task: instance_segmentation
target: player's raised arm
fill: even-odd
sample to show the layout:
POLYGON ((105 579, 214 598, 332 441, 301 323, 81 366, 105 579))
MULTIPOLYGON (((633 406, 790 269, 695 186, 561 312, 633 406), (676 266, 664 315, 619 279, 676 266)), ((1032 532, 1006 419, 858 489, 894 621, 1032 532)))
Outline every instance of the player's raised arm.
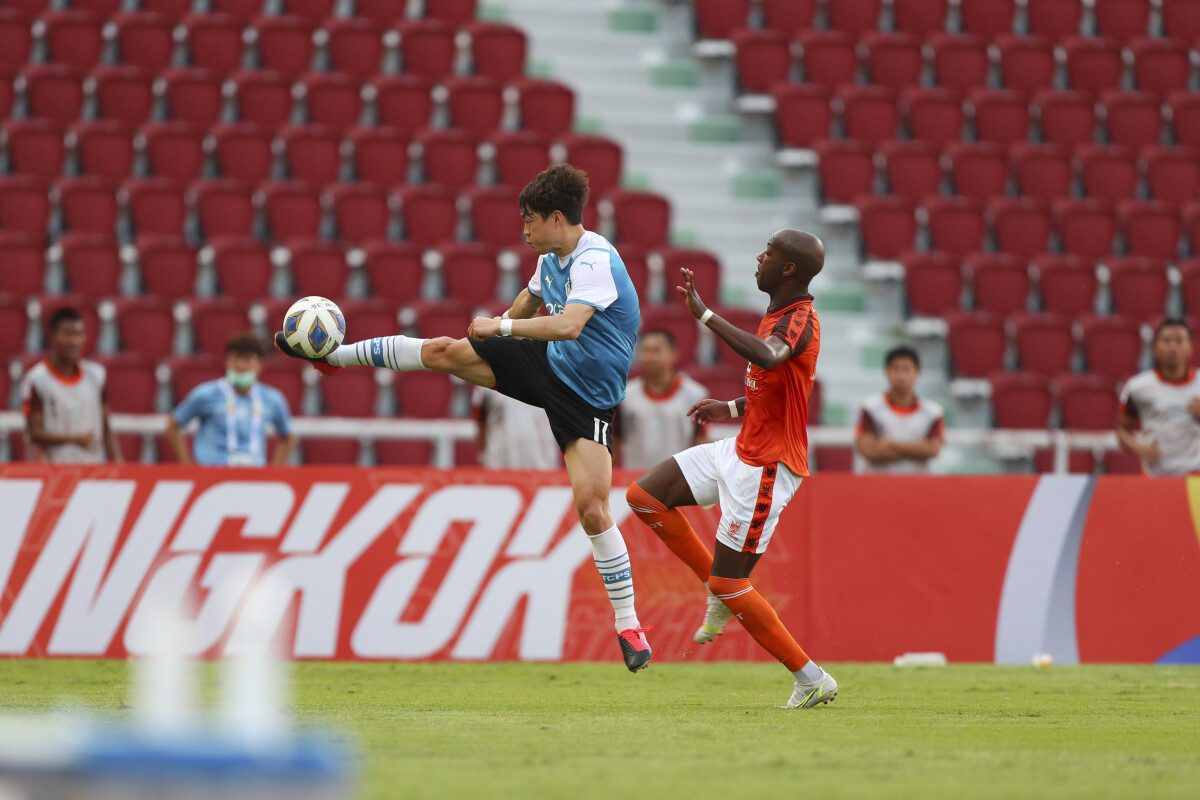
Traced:
POLYGON ((710 310, 700 297, 695 287, 692 270, 681 269, 683 285, 676 287, 691 312, 699 320, 730 346, 737 354, 762 369, 773 369, 786 361, 791 355, 791 348, 782 340, 774 336, 770 336, 763 340, 751 333, 738 328, 710 310))

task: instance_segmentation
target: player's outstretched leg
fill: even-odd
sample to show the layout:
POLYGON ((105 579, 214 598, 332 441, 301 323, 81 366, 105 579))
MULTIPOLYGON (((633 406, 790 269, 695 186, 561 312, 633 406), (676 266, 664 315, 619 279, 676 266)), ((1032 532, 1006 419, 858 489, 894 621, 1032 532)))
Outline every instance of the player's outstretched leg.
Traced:
POLYGON ((376 338, 344 344, 321 359, 309 358, 291 348, 282 332, 277 332, 274 336, 276 347, 286 355, 310 361, 321 373, 329 375, 346 366, 369 366, 404 372, 427 369, 449 373, 476 385, 490 388, 495 385, 495 377, 489 364, 476 353, 467 339, 454 339, 447 337, 423 339, 400 335, 376 338))

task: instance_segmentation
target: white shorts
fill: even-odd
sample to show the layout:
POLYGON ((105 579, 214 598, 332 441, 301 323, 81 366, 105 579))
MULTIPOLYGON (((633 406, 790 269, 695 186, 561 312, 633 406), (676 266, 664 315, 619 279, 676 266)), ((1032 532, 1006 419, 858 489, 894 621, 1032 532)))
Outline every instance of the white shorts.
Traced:
POLYGON ((709 506, 719 502, 722 511, 717 533, 717 540, 736 551, 759 553, 765 552, 780 515, 801 484, 802 478, 781 463, 767 467, 750 466, 741 461, 736 452, 736 439, 731 438, 692 447, 674 456, 698 505, 709 506))

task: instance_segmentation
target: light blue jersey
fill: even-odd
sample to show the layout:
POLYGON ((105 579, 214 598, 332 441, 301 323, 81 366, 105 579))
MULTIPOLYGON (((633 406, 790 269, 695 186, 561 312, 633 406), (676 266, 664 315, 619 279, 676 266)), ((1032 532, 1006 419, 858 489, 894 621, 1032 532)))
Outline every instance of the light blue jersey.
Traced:
POLYGON ((290 434, 291 417, 286 399, 277 389, 257 382, 246 395, 235 391, 224 378, 203 383, 194 388, 171 414, 180 428, 194 419, 200 420, 193 446, 193 458, 197 464, 209 466, 262 466, 266 464, 266 427, 268 423, 281 437, 290 434))
POLYGON ((624 398, 640 321, 639 299, 624 264, 616 250, 605 238, 594 232, 585 232, 574 251, 565 261, 553 253, 542 256, 527 289, 542 300, 552 316, 562 314, 568 304, 581 303, 593 306, 596 310, 576 340, 549 342, 547 352, 551 367, 557 376, 591 405, 599 409, 616 407, 624 398))

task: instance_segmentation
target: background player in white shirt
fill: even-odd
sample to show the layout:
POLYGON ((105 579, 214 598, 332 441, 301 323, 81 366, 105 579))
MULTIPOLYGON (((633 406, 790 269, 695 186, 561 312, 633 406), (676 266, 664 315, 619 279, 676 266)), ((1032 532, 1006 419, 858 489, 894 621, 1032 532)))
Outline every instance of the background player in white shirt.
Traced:
POLYGON ((554 435, 542 410, 497 392, 476 387, 472 397, 472 404, 478 427, 477 436, 481 464, 490 469, 514 469, 553 470, 561 468, 563 463, 554 435))
POLYGON ((61 308, 51 316, 48 326, 49 356, 31 368, 21 380, 22 407, 26 418, 26 432, 32 446, 31 459, 55 463, 104 463, 106 453, 109 461, 120 463, 122 458, 109 423, 109 411, 106 395, 106 371, 103 365, 81 358, 86 336, 83 318, 74 308, 61 308))
POLYGON ((1190 329, 1183 320, 1170 318, 1157 325, 1153 342, 1154 368, 1130 378, 1122 389, 1116 431, 1121 447, 1139 456, 1148 475, 1183 475, 1200 472, 1200 378, 1191 364, 1193 349, 1190 329), (1140 420, 1141 434, 1134 429, 1140 420))
POLYGON ((929 461, 938 455, 944 440, 944 411, 938 403, 917 396, 913 390, 920 373, 918 353, 911 347, 899 346, 888 352, 885 358, 885 373, 889 386, 887 393, 870 396, 862 404, 857 425, 855 445, 855 471, 861 473, 884 473, 899 474, 927 472, 929 461))
POLYGON ((707 388, 677 370, 677 344, 670 331, 655 329, 642 334, 640 339, 642 375, 628 382, 625 399, 619 407, 616 429, 620 459, 625 468, 646 469, 686 449, 706 442, 705 427, 692 422, 688 415, 689 410, 708 396, 707 388))

